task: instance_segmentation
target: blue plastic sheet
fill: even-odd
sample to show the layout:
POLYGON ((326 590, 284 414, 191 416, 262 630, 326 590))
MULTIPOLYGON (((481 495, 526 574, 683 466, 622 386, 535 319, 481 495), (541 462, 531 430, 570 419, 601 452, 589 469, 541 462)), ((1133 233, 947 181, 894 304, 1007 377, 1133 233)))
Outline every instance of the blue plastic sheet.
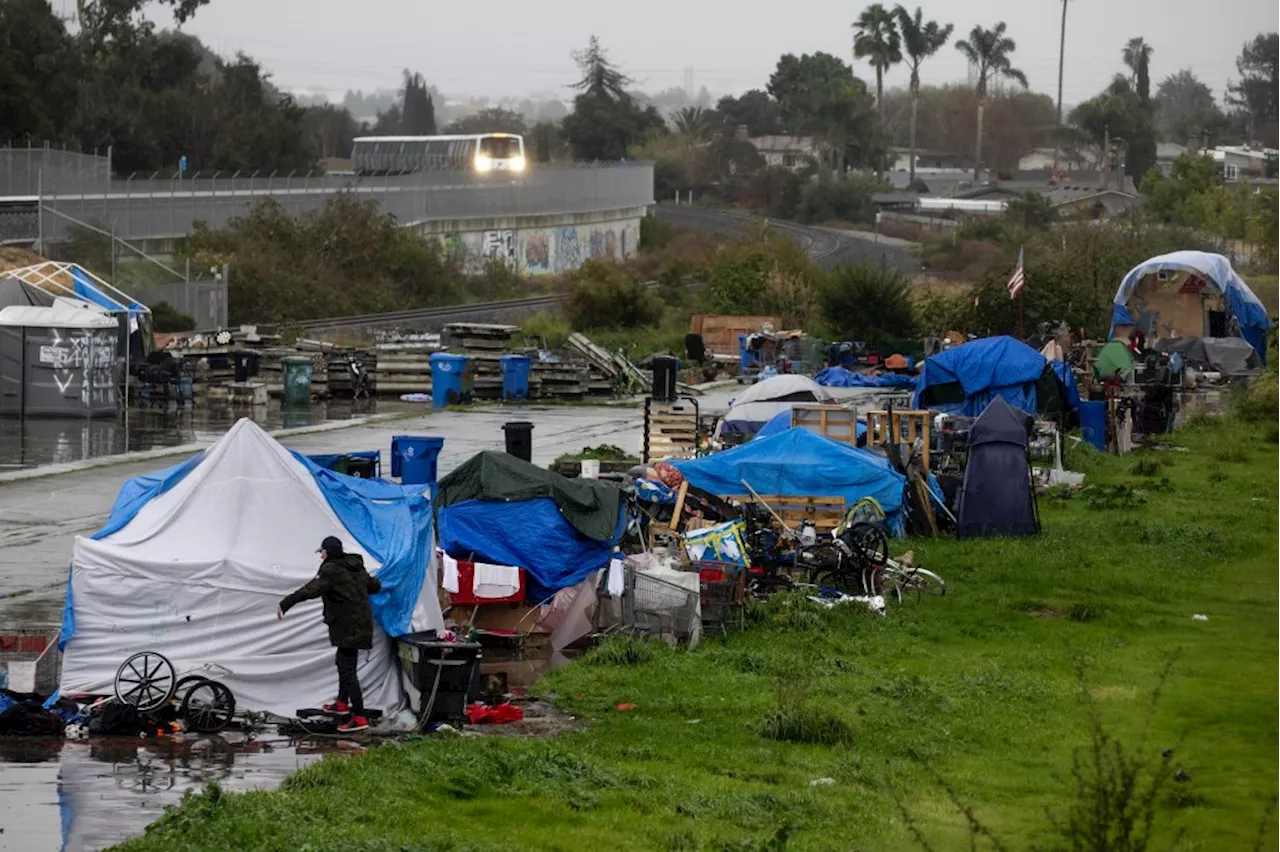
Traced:
POLYGON ((441 548, 455 558, 521 567, 528 573, 527 596, 530 601, 542 603, 560 589, 574 585, 607 565, 614 547, 624 531, 624 512, 620 511, 617 532, 610 541, 600 541, 583 536, 561 515, 555 500, 546 497, 514 502, 467 500, 442 508, 438 514, 438 541, 441 548))
POLYGON ((1047 363, 1047 359, 1037 351, 1012 337, 999 336, 971 341, 933 356, 924 361, 913 406, 967 416, 979 416, 994 396, 1000 396, 1012 405, 1030 413, 1037 410, 1036 385, 1047 363), (964 403, 946 404, 929 398, 929 389, 937 386, 956 383, 960 385, 964 395, 964 403))
POLYGON ((895 534, 902 535, 904 523, 903 512, 904 477, 892 469, 888 460, 867 451, 836 442, 801 428, 792 428, 774 436, 753 441, 739 447, 709 456, 672 463, 692 485, 714 494, 728 496, 746 494, 744 480, 761 495, 842 497, 849 507, 863 497, 873 497, 880 503, 895 534))
POLYGON ((914 389, 917 385, 917 378, 913 376, 886 372, 876 376, 868 376, 850 371, 842 366, 833 366, 822 369, 815 377, 815 381, 820 385, 832 387, 859 388, 891 388, 914 389))

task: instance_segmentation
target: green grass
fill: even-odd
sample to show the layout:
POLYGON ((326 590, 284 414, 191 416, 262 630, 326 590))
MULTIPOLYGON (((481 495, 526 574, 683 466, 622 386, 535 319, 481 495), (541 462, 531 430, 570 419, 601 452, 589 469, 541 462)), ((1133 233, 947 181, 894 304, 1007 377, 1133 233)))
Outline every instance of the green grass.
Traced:
POLYGON ((1174 435, 1171 445, 1189 448, 1127 458, 1077 453, 1071 462, 1089 473, 1089 490, 1040 502, 1045 533, 1035 540, 910 541, 919 562, 941 573, 949 583, 948 597, 892 606, 884 619, 853 608, 827 610, 787 597, 752 609, 748 632, 686 651, 616 639, 540 681, 538 690, 590 724, 551 741, 437 738, 380 746, 359 757, 331 757, 297 773, 277 792, 193 795, 125 849, 614 849, 919 850, 909 823, 938 851, 970 847, 965 808, 1008 849, 1062 848, 1048 815, 1064 818, 1077 800, 1072 761, 1091 741, 1090 707, 1127 754, 1154 759, 1166 748, 1190 781, 1170 781, 1156 798, 1158 840, 1185 831, 1184 849, 1275 849, 1275 818, 1264 816, 1277 791, 1277 450, 1274 425, 1228 422, 1194 426, 1174 435), (1264 820, 1270 831, 1255 848, 1264 820))

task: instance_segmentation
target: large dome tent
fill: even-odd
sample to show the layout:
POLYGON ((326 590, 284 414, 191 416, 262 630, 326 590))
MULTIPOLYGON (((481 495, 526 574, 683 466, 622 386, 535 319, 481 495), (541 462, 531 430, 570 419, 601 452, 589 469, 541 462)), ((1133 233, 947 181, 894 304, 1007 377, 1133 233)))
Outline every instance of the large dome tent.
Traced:
POLYGON ((789 410, 794 404, 833 402, 834 397, 830 391, 807 376, 785 374, 768 378, 754 384, 740 396, 733 400, 718 429, 718 433, 755 433, 780 412, 789 410))

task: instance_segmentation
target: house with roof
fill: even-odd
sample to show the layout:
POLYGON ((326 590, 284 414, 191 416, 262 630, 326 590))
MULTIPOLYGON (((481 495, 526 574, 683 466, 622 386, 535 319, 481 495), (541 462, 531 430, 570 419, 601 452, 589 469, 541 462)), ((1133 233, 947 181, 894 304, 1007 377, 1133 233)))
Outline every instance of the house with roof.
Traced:
POLYGON ((811 136, 765 135, 749 138, 750 142, 763 157, 767 166, 779 166, 795 171, 799 171, 806 167, 819 161, 820 153, 818 146, 811 136))

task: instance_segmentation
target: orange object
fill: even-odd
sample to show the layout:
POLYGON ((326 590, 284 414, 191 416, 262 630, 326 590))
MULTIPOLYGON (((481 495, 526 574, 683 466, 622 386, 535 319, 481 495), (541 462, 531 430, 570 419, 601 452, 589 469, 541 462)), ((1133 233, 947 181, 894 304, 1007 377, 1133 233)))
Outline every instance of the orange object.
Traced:
POLYGON ((623 712, 632 710, 636 709, 637 705, 630 703, 621 703, 617 705, 616 709, 623 712))
POLYGON ((909 364, 906 358, 900 354, 894 354, 887 357, 884 362, 884 366, 888 369, 907 369, 909 364))

